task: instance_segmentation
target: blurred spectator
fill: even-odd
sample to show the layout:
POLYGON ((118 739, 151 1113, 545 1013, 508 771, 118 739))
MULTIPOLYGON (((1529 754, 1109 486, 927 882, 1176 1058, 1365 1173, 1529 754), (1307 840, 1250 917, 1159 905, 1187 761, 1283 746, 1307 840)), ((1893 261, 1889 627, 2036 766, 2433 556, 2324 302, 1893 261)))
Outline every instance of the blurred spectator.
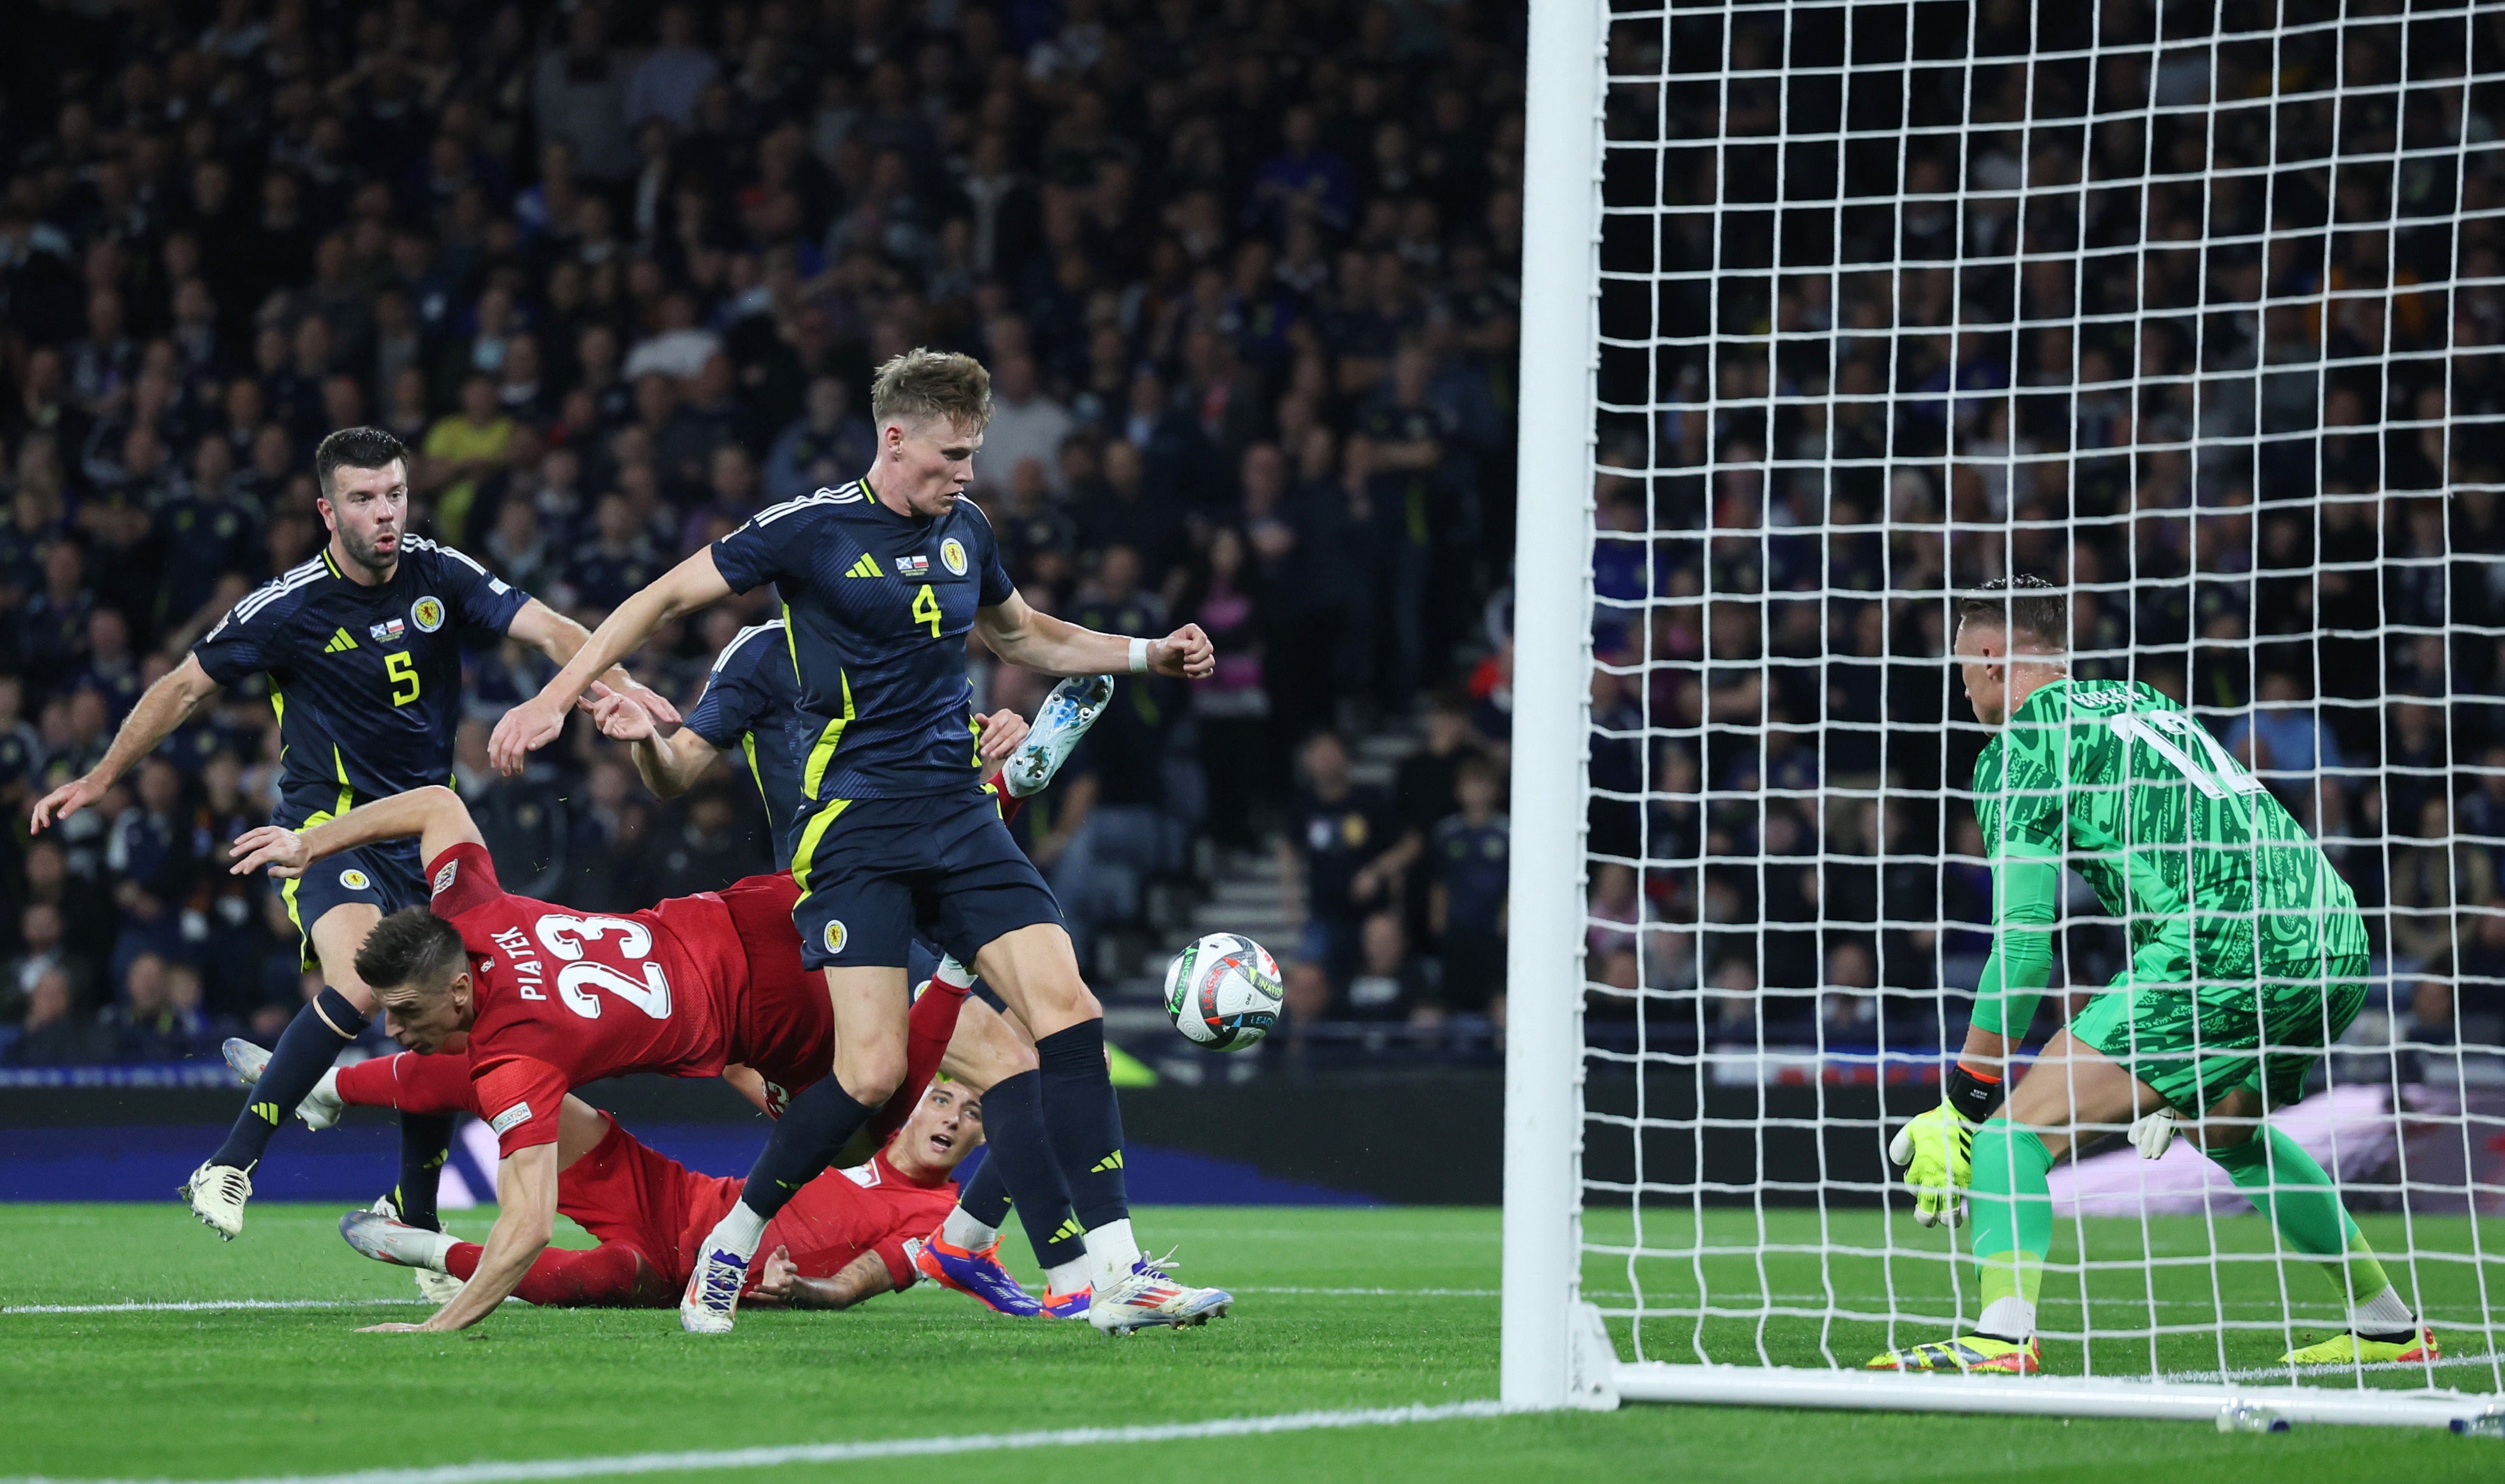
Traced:
POLYGON ((1439 1003, 1450 1012, 1487 1014, 1502 1022, 1507 946, 1510 866, 1509 822, 1499 810, 1502 788, 1494 767, 1481 757, 1462 758, 1454 772, 1459 810, 1433 826, 1426 857, 1431 882, 1429 893, 1430 926, 1440 945, 1441 976, 1439 1003))
POLYGON ((1356 784, 1345 745, 1335 733, 1320 732, 1305 743, 1301 756, 1302 788, 1290 810, 1290 824, 1280 843, 1281 871, 1292 891, 1300 887, 1306 921, 1298 958, 1319 967, 1331 984, 1344 985, 1358 960, 1360 924, 1365 916, 1390 902, 1403 874, 1399 862, 1387 866, 1386 855, 1393 843, 1391 802, 1377 790, 1356 784))
POLYGON ((797 498, 821 487, 836 487, 866 473, 874 456, 874 433, 866 417, 852 407, 848 388, 834 376, 818 376, 808 383, 804 415, 778 434, 766 462, 762 483, 767 500, 777 502, 797 498))
POLYGON ((76 1065, 108 1059, 115 1050, 108 1033, 92 1019, 79 1013, 67 972, 55 970, 40 973, 32 982, 15 1042, 6 1049, 9 1062, 23 1066, 76 1065))
POLYGON ((1418 1020, 1430 1023, 1441 1016, 1430 965, 1412 954, 1398 914, 1383 910, 1365 917, 1360 932, 1360 957, 1357 971, 1350 978, 1344 1000, 1346 1016, 1362 1021, 1418 1020))

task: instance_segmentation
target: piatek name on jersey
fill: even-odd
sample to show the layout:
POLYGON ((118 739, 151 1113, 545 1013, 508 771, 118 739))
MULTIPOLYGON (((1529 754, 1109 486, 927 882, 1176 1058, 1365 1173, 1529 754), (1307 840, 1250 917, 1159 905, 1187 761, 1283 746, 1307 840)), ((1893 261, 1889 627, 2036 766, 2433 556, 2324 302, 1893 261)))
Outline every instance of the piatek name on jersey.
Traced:
POLYGON ((516 927, 495 932, 491 938, 506 954, 516 980, 517 991, 521 998, 545 1001, 545 971, 527 933, 516 927))

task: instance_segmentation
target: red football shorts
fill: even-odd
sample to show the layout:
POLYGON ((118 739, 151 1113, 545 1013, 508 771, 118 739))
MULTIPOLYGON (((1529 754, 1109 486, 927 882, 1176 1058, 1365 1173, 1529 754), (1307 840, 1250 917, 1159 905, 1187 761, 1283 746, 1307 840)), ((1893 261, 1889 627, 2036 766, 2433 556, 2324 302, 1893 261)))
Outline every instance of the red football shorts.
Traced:
POLYGON ((749 967, 747 989, 735 1009, 728 1060, 754 1069, 789 1095, 829 1076, 832 1070, 833 1035, 830 999, 822 974, 802 967, 799 942, 791 913, 799 894, 788 872, 742 879, 722 891, 749 967))
POLYGON ((698 1175, 635 1140, 612 1117, 607 1134, 594 1148, 561 1172, 559 1211, 579 1223, 601 1243, 621 1243, 635 1248, 675 1286, 683 1286, 690 1275, 700 1244, 737 1200, 742 1181, 698 1175))

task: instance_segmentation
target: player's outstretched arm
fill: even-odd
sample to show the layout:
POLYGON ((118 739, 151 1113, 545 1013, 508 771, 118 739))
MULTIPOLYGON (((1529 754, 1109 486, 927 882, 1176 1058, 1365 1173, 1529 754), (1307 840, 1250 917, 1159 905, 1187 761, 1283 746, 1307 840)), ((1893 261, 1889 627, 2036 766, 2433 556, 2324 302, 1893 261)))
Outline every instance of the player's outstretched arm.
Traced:
POLYGON ((628 743, 635 767, 646 786, 658 796, 671 797, 687 792, 713 762, 720 751, 690 726, 681 725, 667 737, 660 736, 661 722, 643 703, 644 693, 623 692, 604 684, 595 684, 589 694, 593 722, 604 736, 628 743))
POLYGON ((1039 672, 1062 676, 1100 674, 1151 673, 1177 678, 1203 679, 1215 672, 1214 645, 1197 624, 1186 624, 1160 640, 1103 634, 1035 611, 1013 590, 1003 604, 977 609, 975 626, 986 644, 1003 659, 1039 672))
POLYGON ((2025 1035, 2051 971, 2051 940, 2060 887, 2059 858, 2011 844, 1993 867, 1995 940, 1978 983, 1975 1008, 1958 1063, 1946 1074, 1942 1105, 1912 1119, 1892 1139, 1888 1152, 1915 1192, 1917 1223, 1957 1225, 1970 1178, 1973 1135, 2006 1099, 2008 1057, 2025 1035))
MULTIPOLYGON (((533 597, 516 613, 508 630, 510 636, 532 646, 562 666, 577 656, 591 635, 583 626, 533 597)), ((614 666, 602 675, 597 686, 633 696, 660 725, 675 725, 684 720, 669 699, 633 679, 622 667, 614 666)))
POLYGON ((99 797, 124 773, 191 716, 219 687, 206 673, 195 655, 187 655, 181 664, 150 687, 120 727, 105 756, 88 773, 50 792, 35 805, 30 818, 30 831, 39 832, 57 820, 65 820, 99 797))
POLYGON ((501 1159, 498 1178, 499 1214, 474 1273, 461 1293, 422 1324, 368 1326, 369 1332, 443 1332, 470 1327, 494 1311, 512 1291, 552 1239, 558 1189, 558 1144, 548 1143, 527 1147, 501 1159))
POLYGON ((800 1308, 840 1310, 895 1289, 893 1277, 884 1258, 876 1252, 863 1253, 832 1278, 819 1279, 799 1276, 786 1247, 779 1247, 766 1259, 758 1288, 750 1297, 800 1308))
POLYGON ((429 786, 356 807, 347 814, 300 833, 275 826, 259 827, 240 835, 233 841, 231 873, 239 875, 266 866, 272 876, 297 877, 315 860, 377 841, 416 836, 420 839, 421 861, 429 863, 457 844, 484 842, 463 800, 448 787, 429 786))
POLYGON ((529 753, 555 739, 567 714, 597 680, 669 620, 708 606, 731 594, 709 547, 695 552, 615 609, 540 694, 512 708, 499 722, 490 739, 490 760, 507 775, 519 772, 529 753))

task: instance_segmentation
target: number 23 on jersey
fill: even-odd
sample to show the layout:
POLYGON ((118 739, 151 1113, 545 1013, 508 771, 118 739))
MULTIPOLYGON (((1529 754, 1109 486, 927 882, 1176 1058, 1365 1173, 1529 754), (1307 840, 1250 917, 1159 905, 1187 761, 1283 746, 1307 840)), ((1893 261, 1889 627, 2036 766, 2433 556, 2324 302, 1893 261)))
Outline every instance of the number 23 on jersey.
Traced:
POLYGON ((541 945, 562 965, 555 977, 559 998, 568 1009, 584 1018, 597 1019, 603 1014, 605 1002, 594 991, 606 991, 654 1020, 667 1019, 671 1012, 671 991, 662 966, 648 959, 653 941, 646 925, 620 917, 549 914, 538 919, 534 932, 541 945), (628 966, 633 973, 585 958, 585 944, 614 936, 617 957, 634 962, 628 966))

